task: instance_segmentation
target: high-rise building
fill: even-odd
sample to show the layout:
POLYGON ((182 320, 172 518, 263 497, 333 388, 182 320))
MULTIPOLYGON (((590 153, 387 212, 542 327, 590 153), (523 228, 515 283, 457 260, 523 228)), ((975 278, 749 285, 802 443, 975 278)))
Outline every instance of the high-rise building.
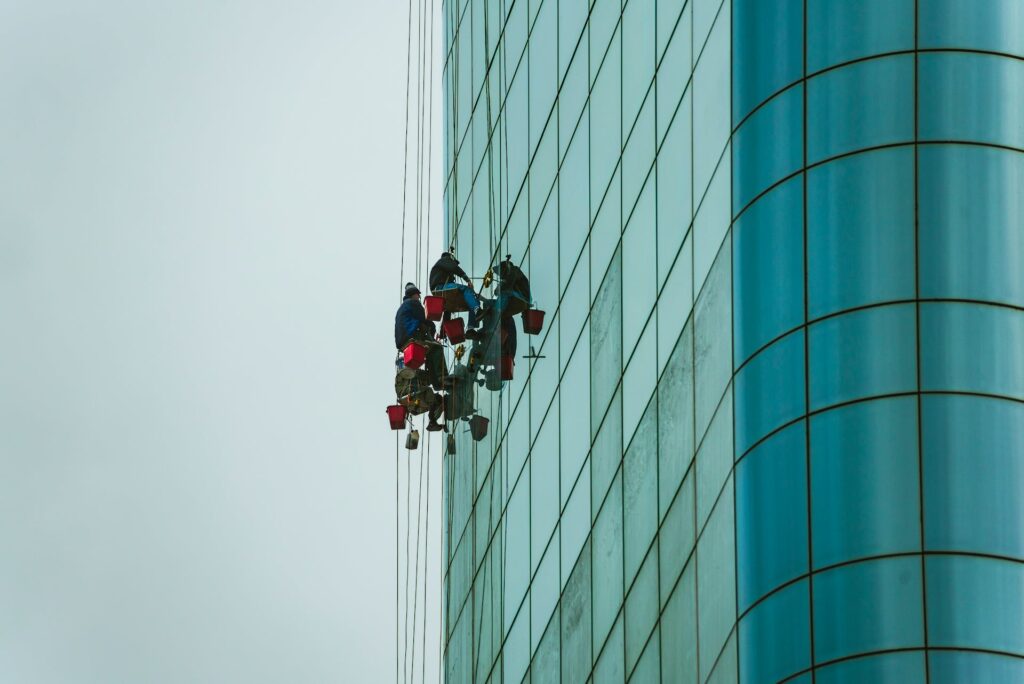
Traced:
POLYGON ((520 338, 514 377, 500 392, 478 389, 478 411, 491 419, 490 435, 478 444, 459 433, 456 453, 445 455, 446 550, 444 659, 449 682, 1024 682, 1024 3, 1005 0, 445 0, 446 237, 469 272, 478 276, 507 254, 530 276, 535 303, 548 314, 542 335, 520 338))

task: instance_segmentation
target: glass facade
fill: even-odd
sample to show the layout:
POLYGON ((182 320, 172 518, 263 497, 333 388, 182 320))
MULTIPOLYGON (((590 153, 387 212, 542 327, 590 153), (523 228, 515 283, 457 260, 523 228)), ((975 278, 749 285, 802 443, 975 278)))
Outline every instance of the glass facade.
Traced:
POLYGON ((520 338, 514 376, 499 392, 477 389, 477 409, 492 420, 489 436, 477 443, 460 430, 445 463, 444 668, 449 682, 909 682, 1018 681, 1024 672, 1024 280, 1024 4, 1013 0, 445 0, 446 239, 472 276, 510 255, 530 278, 534 300, 548 315, 541 335, 520 338))

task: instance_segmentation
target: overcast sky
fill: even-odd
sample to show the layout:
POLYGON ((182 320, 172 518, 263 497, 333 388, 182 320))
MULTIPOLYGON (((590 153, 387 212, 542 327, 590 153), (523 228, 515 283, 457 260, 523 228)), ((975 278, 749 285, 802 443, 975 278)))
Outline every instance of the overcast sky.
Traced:
MULTIPOLYGON (((395 437, 387 428, 383 407, 393 400, 392 323, 398 285, 407 7, 403 0, 0 0, 0 681, 24 683, 195 682, 376 682, 394 679, 395 437)), ((437 615, 437 547, 431 549, 429 615, 437 615)), ((433 450, 432 516, 440 511, 438 450, 433 450)), ((436 679, 436 639, 428 639, 427 682, 436 679)), ((418 460, 412 461, 414 507, 418 460)))

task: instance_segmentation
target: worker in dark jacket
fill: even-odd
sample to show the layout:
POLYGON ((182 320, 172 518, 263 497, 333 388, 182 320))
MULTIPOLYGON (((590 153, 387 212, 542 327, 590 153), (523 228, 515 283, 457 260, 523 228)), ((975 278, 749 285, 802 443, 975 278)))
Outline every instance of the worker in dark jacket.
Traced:
POLYGON ((436 293, 446 290, 455 289, 462 292, 469 314, 469 329, 479 327, 480 317, 480 300, 473 288, 471 280, 460 266, 458 261, 451 252, 444 252, 431 269, 429 276, 429 285, 432 292, 436 293), (462 279, 466 285, 456 283, 456 278, 462 279))
POLYGON ((433 339, 436 334, 436 325, 431 321, 426 320, 425 311, 420 300, 421 292, 412 282, 405 284, 404 297, 395 317, 395 341, 397 349, 402 350, 412 341, 420 342, 427 350, 426 364, 431 386, 441 391, 447 371, 442 348, 433 339))

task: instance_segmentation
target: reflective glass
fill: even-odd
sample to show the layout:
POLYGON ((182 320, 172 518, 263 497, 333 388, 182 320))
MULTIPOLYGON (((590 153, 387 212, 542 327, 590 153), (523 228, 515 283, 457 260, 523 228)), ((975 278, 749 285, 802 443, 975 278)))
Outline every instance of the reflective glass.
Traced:
POLYGON ((654 545, 639 572, 626 600, 625 611, 625 630, 626 668, 627 672, 633 669, 659 616, 660 608, 658 597, 658 558, 657 545, 654 545))
MULTIPOLYGON (((657 23, 656 29, 657 35, 657 54, 659 61, 674 33, 679 34, 685 33, 688 38, 690 31, 689 27, 680 27, 677 31, 676 26, 679 21, 680 13, 684 5, 690 6, 686 0, 660 0, 656 3, 657 23)), ((686 71, 689 72, 689 49, 686 50, 687 58, 686 71)))
POLYGON ((807 580, 803 580, 776 593, 754 608, 741 622, 739 628, 740 680, 744 682, 777 682, 794 673, 810 667, 810 610, 807 580))
POLYGON ((562 379, 563 386, 573 389, 561 395, 559 417, 561 423, 559 441, 560 470, 563 480, 561 495, 563 507, 569 495, 569 490, 587 455, 589 448, 590 403, 586 398, 589 394, 589 339, 585 333, 562 379))
POLYGON ((557 53, 557 2, 543 2, 540 7, 529 36, 528 47, 530 63, 534 68, 529 69, 530 91, 529 102, 531 139, 536 141, 546 124, 554 102, 558 86, 557 53))
POLYGON ((920 150, 920 243, 921 293, 923 297, 977 299, 1024 306, 1024 270, 1019 265, 1024 262, 1024 195, 1019 191, 1024 185, 1024 154, 989 147, 951 145, 947 146, 923 146, 920 150))
POLYGON ((625 681, 624 656, 624 640, 623 620, 620 614, 595 665, 592 680, 593 684, 621 684, 625 681))
MULTIPOLYGON (((658 139, 659 143, 664 139, 666 130, 670 124, 685 122, 687 143, 689 140, 690 105, 688 99, 680 105, 680 99, 690 80, 691 68, 691 3, 687 2, 658 70, 656 81, 657 87, 657 113, 658 139)), ((659 0, 658 5, 659 22, 664 8, 673 6, 677 17, 682 0, 659 0)), ((659 24, 658 35, 659 43, 667 38, 659 24)), ((691 163, 687 155, 687 169, 691 163)))
POLYGON ((657 388, 658 397, 659 485, 659 513, 663 516, 694 454, 693 395, 693 352, 692 325, 688 324, 676 344, 657 388))
POLYGON ((622 318, 621 275, 621 262, 617 253, 600 287, 594 305, 594 311, 599 313, 591 317, 591 413, 594 422, 592 424, 595 431, 615 390, 621 374, 623 358, 621 343, 622 318))
POLYGON ((592 183, 591 190, 592 197, 591 206, 592 212, 597 212, 590 234, 591 256, 591 297, 596 298, 600 292, 603 277, 620 244, 622 229, 621 204, 621 171, 617 170, 605 195, 603 187, 596 193, 592 183))
MULTIPOLYGON (((736 632, 733 630, 725 646, 722 650, 717 662, 713 664, 713 669, 707 679, 707 684, 734 684, 738 681, 739 673, 736 632)), ((702 671, 711 665, 702 662, 701 667, 702 671)))
POLYGON ((723 341, 729 340, 731 332, 731 287, 730 250, 722 249, 695 307, 695 370, 696 392, 696 434, 699 441, 715 412, 731 376, 731 346, 723 341))
POLYGON ((1024 564, 987 558, 948 556, 937 556, 926 559, 929 645, 941 647, 979 648, 1024 655, 1024 623, 1021 619, 1021 607, 1024 603, 1024 564))
POLYGON ((869 147, 894 143, 912 141, 914 137, 914 60, 912 56, 897 56, 870 60, 833 70, 811 79, 808 85, 808 129, 807 133, 808 161, 814 163, 839 154, 869 147))
MULTIPOLYGON (((655 390, 657 380, 656 331, 656 322, 652 316, 641 338, 625 371, 622 383, 623 401, 623 434, 627 441, 631 438, 655 390)), ((652 421, 650 429, 656 433, 657 428, 652 421)))
POLYGON ((651 202, 655 199, 653 189, 655 182, 652 169, 655 155, 654 98, 650 97, 646 102, 625 145, 622 164, 623 170, 623 206, 626 214, 632 212, 642 187, 651 188, 651 202))
POLYGON ((658 261, 659 283, 663 282, 689 228, 692 216, 690 159, 691 149, 690 108, 690 97, 687 95, 658 155, 657 163, 658 261))
POLYGON ((560 520, 560 543, 562 582, 564 586, 591 531, 590 470, 589 472, 589 460, 584 466, 577 480, 571 475, 567 484, 563 475, 563 492, 573 486, 571 494, 562 494, 568 499, 560 520))
MULTIPOLYGON (((529 636, 529 611, 526 607, 519 615, 502 648, 502 659, 503 677, 505 681, 521 681, 528 667, 530 651, 529 636)), ((448 681, 458 681, 458 674, 448 671, 448 681)), ((446 653, 446 662, 450 665, 455 659, 446 653)), ((466 657, 464 661, 468 664, 470 658, 466 657)))
POLYGON ((923 399, 925 543, 928 550, 970 551, 1024 559, 1024 500, 1021 496, 1024 486, 1024 405, 1004 400, 965 396, 928 396, 923 399))
POLYGON ((814 566, 821 567, 867 556, 920 550, 920 524, 917 428, 917 401, 915 397, 903 397, 855 404, 816 415, 811 419, 811 493, 814 566))
POLYGON ((807 50, 808 70, 812 73, 836 64, 877 54, 914 48, 915 0, 862 0, 858 2, 835 2, 831 0, 807 0, 807 50))
POLYGON ((1024 5, 1017 0, 988 0, 982 4, 974 0, 930 0, 920 5, 919 26, 919 39, 921 48, 959 48, 996 51, 1024 56, 1024 32, 1020 28, 1024 23, 1024 5))
POLYGON ((532 557, 535 565, 540 559, 559 516, 559 500, 558 415, 556 402, 546 419, 532 448, 530 457, 531 497, 531 541, 532 557))
POLYGON ((568 682, 585 682, 591 670, 591 654, 592 650, 591 637, 591 561, 589 547, 585 547, 569 579, 560 602, 561 632, 561 672, 562 680, 568 682))
MULTIPOLYGON (((925 674, 924 652, 906 652, 864 657, 854 659, 818 669, 815 674, 817 684, 861 684, 867 682, 887 682, 912 684, 918 682, 928 681, 925 674)), ((938 682, 938 674, 933 664, 930 682, 938 682)))
POLYGON ((616 477, 594 525, 592 546, 593 560, 593 623, 595 647, 599 647, 612 625, 621 604, 623 595, 623 566, 622 562, 623 542, 621 478, 616 477))
POLYGON ((960 684, 964 682, 1024 682, 1024 659, 994 654, 969 652, 952 652, 932 651, 929 655, 930 675, 932 684, 960 684))
MULTIPOLYGON (((847 308, 889 300, 914 298, 914 158, 912 149, 898 148, 874 151, 841 159, 812 169, 808 175, 808 279, 810 316, 814 318, 847 308)), ((922 187, 922 198, 931 197, 922 187)), ((922 160, 922 174, 928 173, 922 160)), ((928 148, 921 148, 922 159, 928 148)))
POLYGON ((661 631, 664 672, 672 673, 677 677, 676 681, 688 684, 697 682, 697 640, 696 597, 694 563, 689 563, 666 606, 660 622, 661 631))
POLYGON ((660 574, 662 603, 667 600, 684 566, 690 558, 695 538, 694 511, 694 475, 691 474, 685 478, 664 520, 659 534, 660 556, 661 563, 660 574))
POLYGON ((733 0, 733 122, 739 122, 757 105, 785 86, 802 77, 804 36, 803 15, 803 0, 733 0))
POLYGON ((701 201, 694 221, 693 234, 694 258, 694 287, 700 291, 717 256, 722 250, 723 244, 728 244, 726 238, 731 222, 730 210, 731 176, 731 160, 728 152, 723 157, 711 183, 701 201))
POLYGON ((693 295, 692 268, 692 240, 687 238, 677 256, 674 265, 659 295, 658 310, 658 353, 659 373, 663 372, 675 348, 675 344, 684 325, 693 320, 691 315, 693 295))
POLYGON ((638 684, 643 684, 658 681, 661 675, 660 644, 658 629, 657 627, 649 638, 640 660, 636 665, 630 677, 629 681, 638 684))
POLYGON ((547 625, 533 659, 530 678, 531 684, 558 684, 560 680, 560 625, 559 612, 556 608, 547 625))
MULTIPOLYGON (((621 96, 619 63, 620 59, 620 46, 619 33, 616 33, 606 61, 600 71, 590 96, 591 126, 593 131, 601 131, 602 135, 591 135, 591 196, 595 198, 602 197, 619 157, 621 149, 621 138, 618 133, 621 127, 621 96)), ((595 68, 593 60, 591 70, 595 68)))
POLYGON ((779 426, 804 414, 805 410, 804 365, 804 331, 797 331, 770 346, 756 356, 737 374, 735 387, 736 433, 735 446, 737 456, 741 455, 760 438, 779 426))
POLYGON ((734 624, 736 616, 734 506, 733 488, 727 484, 723 495, 716 506, 698 543, 697 561, 698 588, 699 662, 710 667, 725 643, 734 624))
POLYGON ((827 319, 810 326, 810 397, 812 410, 862 397, 917 390, 916 359, 916 308, 912 305, 895 305, 866 309, 827 319))
POLYGON ((618 28, 621 9, 621 0, 591 0, 592 7, 589 22, 591 37, 590 47, 591 79, 596 78, 598 69, 603 63, 610 64, 618 71, 619 59, 618 55, 606 54, 610 49, 609 44, 613 37, 613 32, 618 28))
MULTIPOLYGON (((772 100, 750 117, 735 134, 733 144, 733 214, 737 213, 760 193, 776 182, 800 169, 803 162, 803 86, 795 86, 772 100)), ((767 35, 773 32, 761 31, 767 35)))
MULTIPOLYGON (((589 128, 585 117, 572 142, 559 173, 559 200, 558 204, 559 216, 559 267, 560 281, 563 289, 575 267, 590 228, 589 221, 588 187, 589 181, 589 148, 588 144, 589 128)), ((583 305, 578 307, 585 310, 587 306, 583 305)))
POLYGON ((736 465, 736 532, 737 538, 739 611, 745 611, 752 603, 789 580, 808 572, 806 439, 805 424, 801 422, 785 429, 760 445, 736 465))
POLYGON ((589 13, 590 0, 559 0, 558 4, 559 58, 559 67, 561 72, 565 72, 571 58, 583 63, 583 71, 585 75, 588 57, 586 36, 582 36, 582 43, 577 47, 589 13))
POLYGON ((591 474, 592 497, 595 515, 608 490, 609 486, 621 463, 623 451, 621 408, 621 392, 617 392, 604 419, 594 443, 591 458, 591 474))
POLYGON ((622 307, 623 326, 622 331, 622 344, 627 360, 649 317, 657 296, 657 274, 653 266, 656 256, 655 203, 654 183, 649 183, 645 188, 624 233, 622 251, 622 301, 629 304, 622 307))
POLYGON ((1024 356, 1020 352, 1024 343, 1024 312, 993 306, 951 303, 921 305, 921 340, 922 388, 926 390, 955 390, 995 394, 1024 399, 1024 356))
MULTIPOLYGON (((589 92, 588 68, 586 44, 587 38, 585 32, 582 38, 582 47, 575 56, 561 86, 558 99, 559 104, 558 113, 560 154, 563 155, 581 119, 587 122, 588 116, 583 111, 589 92)), ((575 13, 581 5, 585 16, 587 0, 571 0, 571 2, 563 2, 561 6, 571 5, 575 13)), ((568 49, 572 49, 579 34, 577 33, 568 49)), ((560 51, 566 50, 566 43, 560 43, 560 51)), ((562 29, 562 17, 560 16, 560 32, 562 29)), ((586 145, 586 135, 583 143, 586 145)))
POLYGON ((733 405, 731 387, 727 390, 703 439, 696 457, 697 493, 697 519, 698 529, 703 526, 715 502, 718 498, 723 485, 731 470, 734 462, 733 453, 733 405))
MULTIPOLYGON (((815 659, 820 662, 875 650, 923 647, 923 617, 920 557, 913 556, 863 562, 841 567, 814 575, 814 625, 815 659)), ((931 588, 931 576, 929 572, 929 592, 931 588)))
POLYGON ((709 182, 721 156, 731 133, 729 110, 730 95, 729 91, 730 75, 729 50, 729 3, 725 3, 722 11, 712 30, 705 47, 694 69, 693 82, 694 111, 693 166, 695 195, 699 197, 709 182))
MULTIPOLYGON (((655 0, 631 0, 625 4, 622 20, 623 59, 622 63, 623 79, 622 107, 623 113, 623 138, 627 135, 631 128, 654 76, 655 54, 655 45, 653 39, 655 28, 655 0)), ((651 107, 651 124, 653 127, 653 96, 649 98, 651 107)))
POLYGON ((798 177, 783 184, 757 201, 737 221, 733 234, 734 282, 734 325, 735 365, 739 365, 758 349, 780 334, 802 324, 804 315, 803 238, 803 181, 798 177))
POLYGON ((964 140, 991 143, 1024 148, 1024 129, 1018 124, 1024 116, 1024 61, 1002 57, 961 53, 923 54, 920 58, 920 135, 922 140, 964 140), (982 103, 999 103, 995 106, 978 106, 982 103))
POLYGON ((627 586, 631 583, 653 539, 658 527, 657 492, 657 403, 652 401, 624 457, 623 474, 624 556, 625 582, 627 586))

